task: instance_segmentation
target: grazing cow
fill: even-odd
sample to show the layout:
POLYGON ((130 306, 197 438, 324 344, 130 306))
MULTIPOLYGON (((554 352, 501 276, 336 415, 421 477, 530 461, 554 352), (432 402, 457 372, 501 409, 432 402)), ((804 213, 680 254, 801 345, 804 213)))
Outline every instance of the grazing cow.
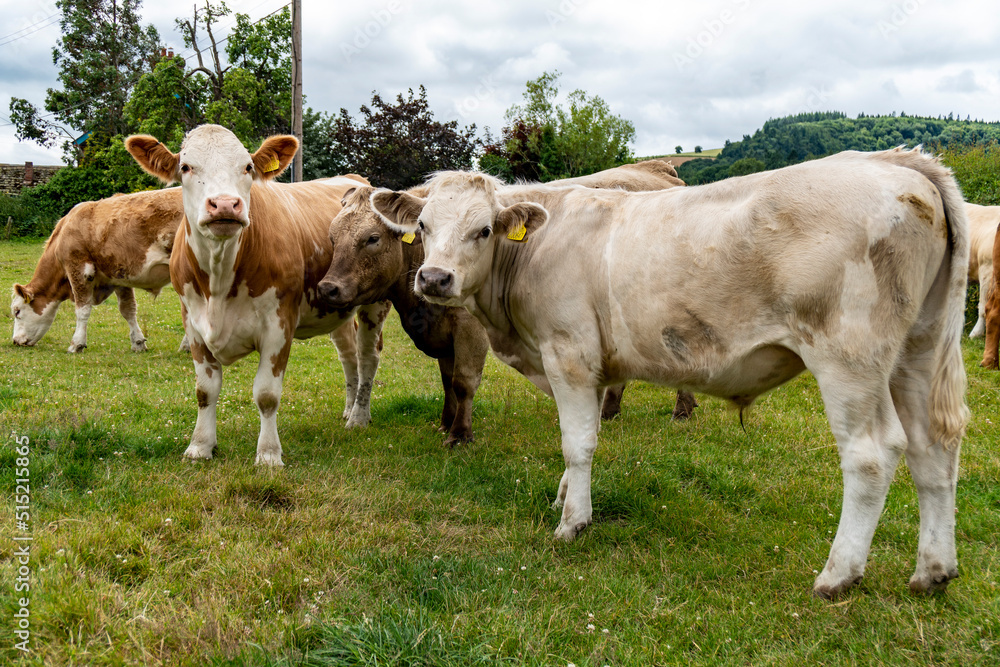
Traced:
POLYGON ((958 573, 954 536, 958 451, 969 413, 964 401, 965 376, 960 345, 969 254, 968 225, 960 192, 948 170, 923 152, 895 150, 869 154, 850 152, 777 170, 700 186, 645 193, 504 187, 483 174, 443 173, 429 182, 426 199, 380 189, 372 197, 373 206, 400 232, 422 231, 426 260, 415 276, 416 291, 435 304, 467 306, 495 337, 507 340, 502 356, 556 398, 566 467, 555 502, 563 514, 555 536, 570 541, 591 522, 590 467, 597 444, 600 386, 640 378, 727 398, 741 408, 808 368, 816 377, 840 452, 845 488, 840 524, 828 560, 813 589, 820 597, 834 596, 862 579, 870 545, 899 458, 904 452, 919 496, 921 519, 916 571, 909 583, 913 591, 943 590, 958 573))
POLYGON ((299 146, 294 136, 269 137, 252 156, 229 130, 216 125, 202 125, 188 133, 177 155, 150 136, 131 136, 125 146, 144 169, 167 183, 181 181, 185 219, 179 227, 170 264, 171 281, 183 304, 196 372, 198 418, 186 456, 193 459, 211 458, 216 444, 216 406, 222 383, 222 365, 228 365, 256 350, 260 359, 252 393, 261 417, 256 463, 273 466, 283 465, 276 421, 283 379, 293 339, 333 332, 344 368, 348 390, 347 426, 365 426, 370 420, 369 398, 379 358, 378 343, 389 304, 370 305, 362 315, 361 348, 354 358, 354 309, 330 309, 315 291, 330 262, 329 221, 338 213, 342 196, 353 187, 368 184, 362 177, 352 176, 287 185, 269 182, 285 169, 299 146))
POLYGON ((984 337, 986 331, 985 315, 987 302, 993 290, 994 243, 1000 221, 1000 206, 984 206, 968 203, 965 204, 970 230, 970 249, 969 280, 979 282, 978 320, 969 335, 970 339, 984 337))
POLYGON ((179 188, 115 196, 97 201, 80 203, 59 221, 46 244, 31 281, 26 285, 14 284, 11 309, 14 320, 13 341, 15 345, 34 346, 48 331, 62 302, 72 297, 76 308, 76 329, 69 347, 70 353, 81 352, 87 345, 87 323, 93 306, 100 304, 113 292, 117 294, 120 313, 129 325, 132 351, 146 351, 146 340, 137 322, 137 307, 133 288, 145 289, 156 295, 169 281, 169 260, 177 229, 183 217, 182 196, 179 188))
MULTIPOLYGON (((319 285, 320 294, 335 308, 347 308, 389 300, 399 314, 403 328, 422 352, 438 360, 445 396, 440 430, 449 434, 444 443, 449 446, 473 440, 471 421, 473 399, 481 379, 489 342, 485 328, 463 308, 446 307, 427 302, 413 292, 413 278, 424 258, 421 234, 403 235, 388 227, 371 207, 370 198, 375 188, 362 186, 345 194, 341 211, 330 225, 333 258, 329 270, 319 285)), ((548 186, 578 183, 585 178, 588 187, 651 190, 683 185, 669 164, 656 160, 606 170, 586 177, 549 182, 548 186)), ((607 388, 601 416, 609 420, 619 413, 624 385, 607 388)), ((687 418, 697 404, 693 395, 679 392, 674 416, 679 419, 687 418)), ((420 186, 407 192, 420 195, 424 189, 420 186)))
MULTIPOLYGON (((1000 270, 996 269, 1000 266, 1000 224, 994 231, 994 241, 992 249, 992 275, 986 277, 980 271, 980 286, 981 294, 985 291, 988 284, 992 286, 986 303, 984 316, 985 324, 985 334, 984 355, 980 365, 985 368, 997 370, 1000 365, 1000 270)), ((999 207, 983 207, 996 209, 999 207)))

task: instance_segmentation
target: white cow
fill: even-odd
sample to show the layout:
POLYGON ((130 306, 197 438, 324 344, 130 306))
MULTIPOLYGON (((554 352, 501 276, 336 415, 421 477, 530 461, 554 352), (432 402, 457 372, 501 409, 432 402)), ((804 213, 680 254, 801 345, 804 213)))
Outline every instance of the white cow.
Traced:
POLYGON ((978 281, 980 289, 977 322, 968 337, 972 338, 982 338, 986 332, 985 321, 986 304, 993 287, 993 247, 1000 223, 1000 206, 985 206, 967 203, 965 205, 970 227, 970 246, 969 281, 978 281))
POLYGON ((441 173, 428 183, 427 199, 381 189, 372 195, 372 204, 398 232, 421 230, 426 258, 415 279, 416 291, 433 303, 464 306, 486 326, 495 353, 554 396, 558 407, 566 467, 555 502, 563 514, 555 536, 570 541, 591 522, 591 461, 597 445, 601 387, 637 378, 726 398, 742 407, 808 368, 817 378, 843 463, 844 495, 840 524, 826 565, 813 589, 823 597, 834 596, 862 579, 870 545, 898 460, 904 452, 919 495, 921 519, 917 566, 909 586, 915 591, 942 589, 958 574, 954 535, 955 494, 960 443, 969 414, 964 402, 965 376, 960 346, 969 251, 968 225, 960 192, 947 169, 919 150, 872 153, 849 153, 709 185, 643 193, 529 186, 506 188, 483 174, 441 173))

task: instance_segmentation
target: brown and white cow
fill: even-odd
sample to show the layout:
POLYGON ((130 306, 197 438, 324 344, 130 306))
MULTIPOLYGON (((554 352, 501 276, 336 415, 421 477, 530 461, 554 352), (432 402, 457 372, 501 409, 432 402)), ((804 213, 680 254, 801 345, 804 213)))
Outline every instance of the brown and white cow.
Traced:
POLYGON ((26 285, 14 284, 11 309, 14 320, 13 341, 15 345, 34 346, 48 331, 62 302, 72 297, 76 310, 76 328, 68 352, 81 352, 87 345, 87 324, 93 306, 100 304, 112 293, 116 293, 120 312, 129 326, 132 351, 146 351, 146 340, 137 322, 137 307, 133 289, 138 288, 157 294, 169 281, 169 260, 177 229, 183 217, 182 196, 179 187, 164 190, 114 196, 103 200, 80 203, 58 222, 45 246, 30 282, 26 285))
POLYGON ((969 335, 970 339, 984 337, 986 331, 985 315, 988 300, 993 290, 994 243, 1000 221, 1000 206, 987 206, 965 203, 970 230, 970 249, 969 280, 979 282, 978 320, 969 335))
POLYGON ((256 350, 260 359, 252 393, 261 419, 256 462, 273 466, 283 466, 277 419, 282 383, 293 339, 333 332, 341 356, 348 389, 348 426, 364 426, 370 422, 370 393, 379 358, 378 343, 389 304, 376 304, 365 309, 358 357, 354 357, 354 309, 331 309, 315 292, 330 262, 329 221, 339 212, 343 195, 351 188, 368 183, 362 177, 350 176, 288 185, 270 182, 285 169, 299 146, 294 136, 269 137, 252 156, 232 132, 218 125, 202 125, 188 133, 177 155, 150 136, 132 136, 125 146, 143 168, 166 183, 181 181, 185 218, 177 233, 170 265, 171 280, 183 303, 196 371, 198 418, 186 456, 195 459, 211 458, 216 444, 216 406, 221 388, 222 368, 256 350))
POLYGON ((566 189, 508 188, 481 174, 443 173, 430 182, 426 199, 380 189, 372 197, 373 206, 400 232, 422 231, 426 258, 416 277, 416 291, 432 302, 468 308, 492 334, 507 339, 504 358, 553 395, 557 403, 566 467, 555 502, 563 514, 555 536, 570 541, 591 522, 591 461, 597 445, 600 387, 635 377, 727 398, 741 407, 807 369, 816 377, 841 457, 845 491, 840 523, 827 563, 813 586, 818 596, 831 597, 862 579, 872 538, 899 458, 904 452, 919 496, 921 520, 916 570, 909 583, 913 591, 943 590, 958 573, 954 536, 958 454, 968 415, 961 341, 969 248, 968 225, 961 195, 949 171, 923 152, 896 150, 869 154, 854 152, 712 184, 646 193, 566 189))

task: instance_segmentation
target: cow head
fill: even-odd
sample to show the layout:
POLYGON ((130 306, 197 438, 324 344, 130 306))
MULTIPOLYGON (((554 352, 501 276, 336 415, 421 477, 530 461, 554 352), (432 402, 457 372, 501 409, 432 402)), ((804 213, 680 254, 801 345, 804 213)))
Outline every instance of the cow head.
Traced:
POLYGON ((12 290, 11 312, 14 322, 12 340, 13 344, 20 346, 33 346, 44 336, 51 326, 56 316, 60 301, 42 296, 36 296, 29 288, 16 283, 12 290))
POLYGON ((125 142, 126 148, 144 170, 168 184, 181 181, 185 214, 192 234, 218 240, 234 237, 250 223, 249 212, 251 183, 256 179, 271 180, 282 173, 296 153, 299 144, 294 137, 281 135, 268 138, 252 156, 233 133, 219 125, 201 125, 187 134, 178 154, 173 153, 153 137, 145 135, 130 136, 125 142))
POLYGON ((329 232, 333 248, 332 261, 327 273, 318 285, 319 295, 335 308, 346 308, 373 303, 380 300, 405 269, 403 251, 403 233, 389 227, 371 207, 370 197, 376 188, 359 186, 348 191, 342 199, 343 208, 331 223, 329 232))
POLYGON ((427 183, 428 197, 424 199, 405 192, 378 190, 371 195, 372 208, 383 217, 389 227, 403 233, 421 230, 425 259, 415 278, 415 292, 431 302, 451 306, 461 306, 482 287, 490 273, 497 244, 525 242, 532 232, 546 222, 548 214, 540 205, 524 201, 505 208, 499 201, 497 192, 502 183, 496 179, 482 174, 459 172, 443 172, 427 183))

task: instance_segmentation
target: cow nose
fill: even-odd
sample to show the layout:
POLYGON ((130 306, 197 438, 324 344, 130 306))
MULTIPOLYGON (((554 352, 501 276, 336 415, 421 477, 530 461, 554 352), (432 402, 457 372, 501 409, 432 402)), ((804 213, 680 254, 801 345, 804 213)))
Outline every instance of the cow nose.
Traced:
POLYGON ((234 217, 239 216, 242 211, 242 202, 240 198, 232 196, 217 196, 206 200, 206 210, 212 217, 219 218, 234 217))
POLYGON ((334 302, 340 298, 340 287, 331 281, 321 281, 318 286, 319 294, 324 300, 334 302))
POLYGON ((425 295, 434 296, 451 296, 451 291, 454 284, 454 274, 450 271, 434 267, 422 267, 418 272, 416 278, 417 287, 419 292, 425 295))

